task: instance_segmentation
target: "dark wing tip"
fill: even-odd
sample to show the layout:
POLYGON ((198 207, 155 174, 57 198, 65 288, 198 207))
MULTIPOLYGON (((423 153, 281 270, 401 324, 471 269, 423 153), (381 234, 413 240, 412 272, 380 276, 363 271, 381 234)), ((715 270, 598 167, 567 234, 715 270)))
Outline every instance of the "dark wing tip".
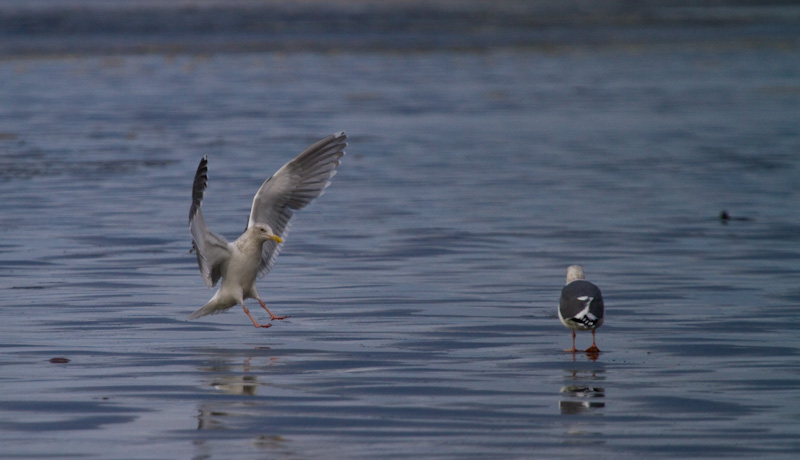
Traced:
POLYGON ((199 209, 201 205, 207 185, 208 175, 207 176, 208 169, 207 164, 208 162, 206 154, 200 161, 194 178, 192 192, 192 202, 189 214, 189 221, 191 222, 199 209))
POLYGON ((339 150, 343 150, 347 145, 347 134, 343 131, 339 131, 328 136, 316 142, 305 151, 311 151, 318 150, 324 146, 328 150, 331 146, 335 146, 339 150))
POLYGON ((303 153, 317 151, 324 148, 326 150, 330 148, 330 146, 334 146, 338 147, 341 146, 340 150, 344 149, 347 145, 346 141, 348 137, 344 131, 340 131, 327 136, 324 138, 319 140, 306 149, 303 153))
POLYGON ((343 141, 343 148, 347 146, 347 136, 345 132, 341 131, 333 134, 334 139, 343 141))

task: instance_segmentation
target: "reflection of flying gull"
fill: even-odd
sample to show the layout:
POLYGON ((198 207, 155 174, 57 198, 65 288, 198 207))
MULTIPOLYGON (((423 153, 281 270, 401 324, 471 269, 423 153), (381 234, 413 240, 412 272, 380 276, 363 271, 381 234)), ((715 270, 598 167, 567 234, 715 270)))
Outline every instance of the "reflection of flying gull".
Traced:
POLYGON ((264 182, 255 195, 245 232, 233 242, 229 243, 222 237, 207 229, 200 209, 208 179, 207 156, 201 159, 194 179, 189 217, 189 225, 201 274, 207 286, 212 287, 222 278, 221 286, 207 304, 190 315, 191 319, 222 312, 236 305, 240 305, 256 327, 271 327, 270 323, 261 325, 251 315, 243 300, 254 297, 269 314, 272 321, 285 318, 273 315, 259 296, 255 284, 257 276, 264 276, 270 271, 289 230, 289 223, 294 211, 301 209, 324 192, 339 165, 346 146, 346 134, 340 131, 319 141, 282 167, 272 176, 264 182))
POLYGON ((567 284, 562 290, 558 312, 561 322, 567 327, 572 329, 572 348, 564 351, 571 352, 576 352, 575 341, 576 330, 592 330, 593 345, 584 351, 595 353, 601 351, 596 347, 595 336, 596 328, 600 327, 604 320, 604 305, 600 289, 592 283, 585 280, 585 276, 582 267, 578 265, 571 265, 567 271, 567 284))

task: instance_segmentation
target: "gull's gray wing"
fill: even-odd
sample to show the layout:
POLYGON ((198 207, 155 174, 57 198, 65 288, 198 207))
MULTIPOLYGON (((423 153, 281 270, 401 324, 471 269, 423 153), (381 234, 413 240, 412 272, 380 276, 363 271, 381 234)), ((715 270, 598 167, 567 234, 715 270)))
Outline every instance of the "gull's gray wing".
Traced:
MULTIPOLYGON (((247 228, 259 223, 269 225, 274 233, 284 240, 289 230, 289 223, 294 211, 302 209, 314 199, 322 195, 324 191, 330 184, 331 179, 336 173, 336 169, 340 164, 346 145, 346 133, 340 132, 331 135, 317 142, 282 167, 263 183, 254 197, 247 228)), ((282 244, 269 240, 263 244, 259 275, 263 276, 271 269, 275 259, 280 251, 282 244)))
POLYGON ((593 328, 602 323, 604 316, 604 304, 602 295, 600 289, 592 283, 582 279, 578 279, 571 282, 562 289, 562 294, 560 299, 559 306, 561 317, 568 321, 580 325, 584 328, 593 328))
POLYGON ((203 279, 208 287, 214 286, 220 278, 223 265, 229 260, 230 254, 227 241, 222 237, 208 230, 201 211, 201 205, 207 184, 207 156, 203 156, 198 166, 193 183, 192 198, 192 203, 189 214, 189 226, 193 239, 193 247, 196 251, 198 263, 203 279))

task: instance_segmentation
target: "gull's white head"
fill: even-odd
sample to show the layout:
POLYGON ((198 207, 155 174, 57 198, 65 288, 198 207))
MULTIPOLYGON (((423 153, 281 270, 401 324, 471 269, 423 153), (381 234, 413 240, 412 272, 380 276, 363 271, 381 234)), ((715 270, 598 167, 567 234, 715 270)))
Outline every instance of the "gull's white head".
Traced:
POLYGON ((271 228, 267 225, 263 224, 256 224, 248 229, 256 237, 258 241, 262 243, 268 240, 272 240, 279 243, 283 242, 281 238, 273 233, 271 228))
POLYGON ((573 281, 577 280, 581 280, 585 279, 585 275, 583 270, 580 265, 572 265, 568 267, 567 272, 566 283, 568 284, 573 281))

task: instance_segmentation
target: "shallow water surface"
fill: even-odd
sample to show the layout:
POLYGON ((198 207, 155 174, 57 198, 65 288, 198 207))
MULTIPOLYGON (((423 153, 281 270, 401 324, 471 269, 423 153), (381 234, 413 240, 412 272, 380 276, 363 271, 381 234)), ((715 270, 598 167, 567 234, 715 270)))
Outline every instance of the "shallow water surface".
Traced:
MULTIPOLYGON (((776 47, 719 51, 686 47, 605 48, 542 53, 526 49, 473 53, 274 53, 161 56, 28 58, 0 61, 0 231, 0 370, 0 457, 7 458, 697 458, 793 458, 800 449, 800 366, 796 317, 800 292, 800 136, 800 57, 795 49, 776 47), (294 218, 292 232, 273 271, 258 288, 275 313, 292 315, 265 330, 254 329, 240 309, 188 323, 184 318, 210 298, 197 271, 186 223, 193 173, 200 156, 209 155, 210 180, 203 211, 211 229, 232 239, 243 229, 253 193, 266 177, 316 139, 343 128, 350 135, 349 153, 327 193, 294 218), (603 288, 608 317, 598 334, 599 356, 562 353, 570 339, 554 311, 567 266, 581 262, 589 278, 603 288), (745 220, 719 221, 722 209, 745 220)), ((588 347, 590 336, 581 334, 577 346, 588 347)))

